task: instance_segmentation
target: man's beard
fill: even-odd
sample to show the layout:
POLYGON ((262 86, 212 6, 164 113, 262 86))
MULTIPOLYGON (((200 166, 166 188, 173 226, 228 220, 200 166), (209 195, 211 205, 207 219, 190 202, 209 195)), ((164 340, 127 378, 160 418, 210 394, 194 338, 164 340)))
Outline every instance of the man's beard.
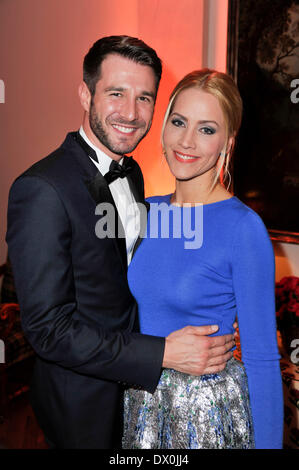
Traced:
MULTIPOLYGON (((132 152, 137 146, 142 139, 146 136, 149 131, 151 126, 151 121, 148 126, 148 127, 145 131, 134 144, 129 145, 126 147, 118 145, 114 145, 109 138, 108 134, 106 133, 100 120, 95 110, 93 103, 91 103, 90 111, 89 116, 89 121, 90 127, 93 132, 99 141, 110 151, 118 155, 123 155, 132 152)), ((133 125, 133 123, 124 122, 118 121, 118 125, 133 125)))

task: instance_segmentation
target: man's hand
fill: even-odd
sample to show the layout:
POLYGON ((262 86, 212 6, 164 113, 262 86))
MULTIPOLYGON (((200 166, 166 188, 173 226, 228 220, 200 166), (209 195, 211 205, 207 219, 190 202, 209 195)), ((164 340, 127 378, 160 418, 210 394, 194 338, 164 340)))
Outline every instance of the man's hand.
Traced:
POLYGON ((233 353, 230 351, 235 344, 234 335, 230 334, 221 336, 207 337, 218 330, 218 326, 203 326, 199 327, 189 326, 171 333, 166 339, 164 357, 162 367, 169 368, 192 375, 212 374, 222 371, 225 367, 228 360, 232 357, 233 353))

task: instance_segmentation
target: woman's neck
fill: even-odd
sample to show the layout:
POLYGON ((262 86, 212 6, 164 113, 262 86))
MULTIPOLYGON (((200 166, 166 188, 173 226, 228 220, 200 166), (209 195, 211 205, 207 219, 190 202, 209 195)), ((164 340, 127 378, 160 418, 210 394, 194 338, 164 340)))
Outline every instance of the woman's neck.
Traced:
POLYGON ((225 189, 219 181, 213 186, 213 181, 209 180, 203 180, 199 181, 196 177, 196 179, 187 181, 181 180, 176 180, 176 187, 175 192, 172 196, 171 201, 172 203, 180 205, 188 203, 193 204, 199 203, 206 204, 220 201, 232 197, 232 194, 225 189))

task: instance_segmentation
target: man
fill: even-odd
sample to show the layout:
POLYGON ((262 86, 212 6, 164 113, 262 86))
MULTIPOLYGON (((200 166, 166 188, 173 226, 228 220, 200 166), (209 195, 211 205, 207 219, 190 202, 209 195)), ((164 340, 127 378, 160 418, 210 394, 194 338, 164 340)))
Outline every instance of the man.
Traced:
POLYGON ((16 180, 10 192, 7 239, 21 311, 23 328, 37 355, 32 388, 32 404, 39 422, 51 446, 62 448, 111 448, 120 446, 120 415, 121 393, 124 385, 139 387, 154 392, 163 366, 198 375, 222 370, 231 356, 232 336, 206 338, 213 331, 211 327, 189 327, 171 334, 166 339, 138 334, 138 318, 137 305, 128 288, 126 273, 137 238, 127 231, 126 208, 133 202, 144 202, 143 180, 140 168, 134 160, 125 156, 133 150, 150 129, 161 72, 161 63, 154 50, 139 40, 125 36, 113 36, 97 40, 84 59, 84 80, 79 89, 79 97, 85 113, 81 131, 68 134, 62 146, 49 156, 34 165, 16 180), (99 219, 96 208, 105 202, 115 209, 114 221, 121 236, 98 238, 95 227, 99 219), (124 166, 113 168, 116 162, 121 162, 124 166))

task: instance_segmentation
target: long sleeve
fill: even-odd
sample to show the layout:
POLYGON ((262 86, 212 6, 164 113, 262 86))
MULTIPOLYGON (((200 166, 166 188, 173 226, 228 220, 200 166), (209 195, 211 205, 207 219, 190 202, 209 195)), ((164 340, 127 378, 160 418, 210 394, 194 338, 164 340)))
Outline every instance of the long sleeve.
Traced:
POLYGON ((275 265, 272 245, 264 225, 259 216, 252 211, 248 211, 242 218, 235 230, 232 255, 233 285, 236 298, 237 310, 242 356, 248 378, 249 393, 251 404, 256 445, 257 449, 276 449, 282 447, 283 425, 283 404, 282 385, 279 361, 280 358, 277 345, 274 285, 275 287, 275 265))
MULTIPOLYGON (((74 243, 74 230, 65 207, 54 187, 45 180, 39 177, 24 176, 15 182, 10 193, 8 216, 8 226, 7 239, 10 258, 12 262, 18 298, 21 308, 22 324, 26 335, 38 355, 44 359, 82 374, 114 381, 139 384, 150 390, 154 389, 159 377, 164 348, 164 339, 133 333, 125 329, 116 331, 103 327, 100 322, 88 319, 78 300, 74 275, 74 264, 72 258, 72 243, 74 243)), ((96 285, 90 296, 90 303, 94 302, 94 318, 98 318, 100 309, 104 310, 98 293, 95 300, 94 291, 98 292, 96 285)), ((131 305, 126 305, 123 312, 118 312, 119 316, 130 313, 131 305)), ((107 307, 106 315, 108 319, 111 314, 107 307)), ((92 279, 87 278, 86 283, 93 283, 92 279)))

